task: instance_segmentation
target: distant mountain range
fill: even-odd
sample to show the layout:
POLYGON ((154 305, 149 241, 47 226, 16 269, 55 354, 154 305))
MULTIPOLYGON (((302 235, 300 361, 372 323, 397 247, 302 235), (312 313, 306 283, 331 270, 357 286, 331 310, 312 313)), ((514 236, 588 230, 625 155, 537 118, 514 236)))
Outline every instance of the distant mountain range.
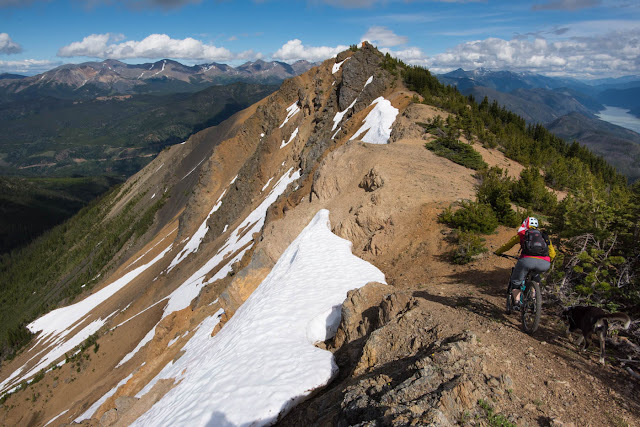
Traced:
POLYGON ((627 76, 615 79, 602 79, 589 81, 543 76, 538 74, 480 69, 469 71, 459 69, 436 77, 444 83, 455 86, 465 95, 471 95, 480 102, 486 96, 490 102, 496 101, 509 110, 521 116, 529 123, 540 123, 559 136, 569 141, 576 140, 602 156, 632 180, 640 179, 640 134, 599 119, 596 114, 608 106, 624 108, 640 119, 640 76, 627 76))
POLYGON ((96 96, 122 94, 195 92, 212 85, 240 82, 267 84, 278 84, 285 79, 301 74, 315 65, 306 61, 299 61, 292 64, 277 61, 267 62, 260 60, 249 62, 237 67, 216 63, 187 66, 175 61, 166 59, 152 63, 138 64, 128 64, 111 59, 100 62, 89 62, 78 64, 67 64, 38 75, 28 77, 12 74, 0 74, 0 102, 32 97, 51 96, 59 98, 92 98, 96 96))

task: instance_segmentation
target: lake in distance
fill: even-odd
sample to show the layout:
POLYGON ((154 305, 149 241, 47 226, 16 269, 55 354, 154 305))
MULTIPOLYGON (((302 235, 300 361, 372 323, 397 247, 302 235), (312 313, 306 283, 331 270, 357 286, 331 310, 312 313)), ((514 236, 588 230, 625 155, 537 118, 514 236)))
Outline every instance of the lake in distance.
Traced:
POLYGON ((629 110, 624 108, 614 107, 604 105, 605 109, 595 115, 600 119, 608 122, 631 130, 640 134, 640 119, 630 114, 629 110))

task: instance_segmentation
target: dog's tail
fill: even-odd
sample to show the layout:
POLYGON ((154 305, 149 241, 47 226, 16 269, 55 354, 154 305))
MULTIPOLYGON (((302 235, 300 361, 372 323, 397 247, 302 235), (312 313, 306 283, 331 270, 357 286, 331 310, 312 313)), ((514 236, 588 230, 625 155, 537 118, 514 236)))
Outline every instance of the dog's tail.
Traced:
POLYGON ((630 317, 626 314, 621 312, 617 312, 615 313, 607 314, 600 317, 602 319, 606 319, 611 322, 611 321, 615 321, 623 323, 623 329, 628 329, 630 325, 631 321, 630 317))

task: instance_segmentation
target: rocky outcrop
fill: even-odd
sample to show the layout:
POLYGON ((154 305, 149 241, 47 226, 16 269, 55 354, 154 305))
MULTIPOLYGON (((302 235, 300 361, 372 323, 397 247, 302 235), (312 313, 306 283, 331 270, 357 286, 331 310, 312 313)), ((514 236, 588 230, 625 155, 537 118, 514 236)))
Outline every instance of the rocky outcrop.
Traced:
POLYGON ((364 177, 358 187, 362 188, 368 192, 372 192, 384 185, 384 179, 374 166, 364 177))
POLYGON ((482 414, 483 409, 478 405, 480 399, 492 398, 496 400, 506 395, 505 390, 512 386, 510 378, 492 378, 484 374, 483 351, 479 348, 476 336, 470 332, 444 337, 442 330, 431 318, 424 302, 401 292, 393 292, 390 286, 372 283, 360 289, 350 292, 343 306, 343 319, 331 347, 335 352, 336 361, 341 371, 338 378, 329 388, 293 410, 279 425, 338 426, 392 426, 425 425, 450 426, 472 417, 474 413, 482 414))

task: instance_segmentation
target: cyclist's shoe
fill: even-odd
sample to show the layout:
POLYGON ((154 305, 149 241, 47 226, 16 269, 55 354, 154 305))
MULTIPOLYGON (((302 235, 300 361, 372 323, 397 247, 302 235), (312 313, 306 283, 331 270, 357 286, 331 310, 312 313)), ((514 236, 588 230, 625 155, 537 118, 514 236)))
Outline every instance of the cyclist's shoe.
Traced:
POLYGON ((515 303, 513 307, 513 311, 519 311, 517 312, 521 311, 521 303, 517 302, 518 303, 515 303))

